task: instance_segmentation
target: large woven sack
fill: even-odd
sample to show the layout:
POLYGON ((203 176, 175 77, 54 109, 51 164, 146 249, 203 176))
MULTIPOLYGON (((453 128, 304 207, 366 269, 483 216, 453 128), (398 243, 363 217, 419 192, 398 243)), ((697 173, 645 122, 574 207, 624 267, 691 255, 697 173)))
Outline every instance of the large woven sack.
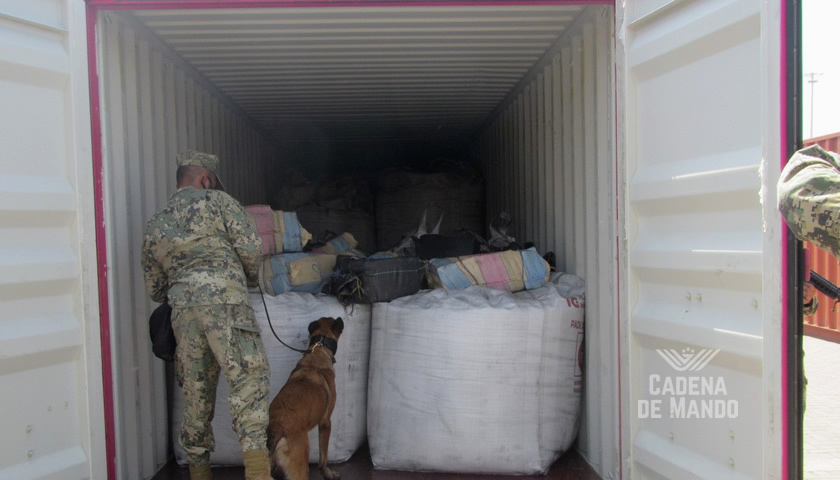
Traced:
POLYGON ((289 211, 294 211, 299 207, 312 202, 316 197, 317 189, 317 185, 308 179, 301 171, 294 169, 287 169, 277 174, 281 182, 274 186, 275 190, 270 201, 271 207, 276 210, 289 211))
POLYGON ((477 233, 484 232, 483 217, 483 183, 480 177, 469 177, 457 176, 447 173, 431 173, 391 172, 381 177, 376 200, 376 218, 377 250, 387 250, 396 247, 405 235, 415 230, 425 211, 430 222, 435 223, 442 217, 442 221, 439 234, 452 234, 464 229, 477 233))
POLYGON ((314 205, 307 205, 298 208, 296 212, 301 223, 312 233, 315 238, 322 238, 330 233, 337 235, 346 232, 350 233, 358 243, 356 248, 368 254, 376 251, 376 224, 374 215, 364 210, 358 209, 349 210, 330 208, 314 205))
POLYGON ((563 298, 554 282, 537 289, 513 293, 474 286, 460 291, 430 290, 373 306, 368 411, 368 438, 373 466, 378 469, 486 474, 525 475, 543 474, 559 456, 573 445, 579 425, 582 383, 583 321, 583 297, 563 298))

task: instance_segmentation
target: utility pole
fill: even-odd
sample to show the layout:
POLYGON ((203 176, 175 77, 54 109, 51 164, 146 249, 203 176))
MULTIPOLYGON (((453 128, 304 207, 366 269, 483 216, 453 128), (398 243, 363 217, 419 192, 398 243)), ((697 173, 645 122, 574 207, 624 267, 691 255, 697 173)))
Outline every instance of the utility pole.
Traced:
POLYGON ((822 73, 812 73, 805 74, 805 76, 809 78, 807 82, 811 84, 810 113, 810 131, 809 138, 813 138, 813 128, 814 106, 814 84, 818 82, 818 77, 822 75, 822 73))

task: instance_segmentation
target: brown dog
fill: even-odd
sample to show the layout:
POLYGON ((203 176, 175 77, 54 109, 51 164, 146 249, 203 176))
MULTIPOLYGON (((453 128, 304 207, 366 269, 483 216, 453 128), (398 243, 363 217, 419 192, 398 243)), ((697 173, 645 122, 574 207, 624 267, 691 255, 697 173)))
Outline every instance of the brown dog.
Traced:
POLYGON ((307 480, 309 476, 309 445, 308 432, 317 425, 319 429, 319 469, 324 479, 338 480, 341 476, 330 469, 327 464, 329 439, 331 431, 331 417, 336 401, 335 375, 334 366, 337 341, 343 330, 344 324, 341 318, 324 317, 309 324, 310 347, 296 366, 286 383, 271 403, 269 410, 268 445, 273 478, 292 480, 307 480))

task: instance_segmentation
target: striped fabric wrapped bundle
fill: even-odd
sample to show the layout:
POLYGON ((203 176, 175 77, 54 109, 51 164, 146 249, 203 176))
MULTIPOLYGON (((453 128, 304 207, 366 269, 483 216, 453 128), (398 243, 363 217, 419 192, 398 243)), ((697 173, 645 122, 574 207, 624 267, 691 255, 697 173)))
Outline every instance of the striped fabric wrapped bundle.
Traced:
POLYGON ((245 207, 246 211, 254 221, 255 228, 262 241, 262 255, 270 255, 277 252, 274 240, 274 220, 271 208, 267 205, 250 205, 245 207))
POLYGON ((550 266, 539 254, 534 247, 518 251, 514 250, 467 256, 437 259, 430 259, 427 275, 428 284, 433 288, 444 288, 448 290, 460 290, 475 285, 514 292, 538 288, 548 281, 550 274, 550 266))
POLYGON ((310 233, 303 228, 299 222, 295 212, 273 211, 274 223, 274 238, 276 249, 278 253, 287 252, 300 252, 312 237, 310 233))
POLYGON ((277 254, 265 257, 261 266, 259 274, 259 282, 266 294, 273 296, 288 292, 296 292, 316 294, 320 292, 335 269, 336 261, 336 255, 330 254, 315 254, 298 252, 294 253, 277 254))
POLYGON ((272 209, 267 205, 252 205, 244 207, 253 219, 255 227, 262 240, 262 255, 271 255, 286 252, 300 252, 312 237, 310 233, 302 227, 295 212, 286 212, 272 209))

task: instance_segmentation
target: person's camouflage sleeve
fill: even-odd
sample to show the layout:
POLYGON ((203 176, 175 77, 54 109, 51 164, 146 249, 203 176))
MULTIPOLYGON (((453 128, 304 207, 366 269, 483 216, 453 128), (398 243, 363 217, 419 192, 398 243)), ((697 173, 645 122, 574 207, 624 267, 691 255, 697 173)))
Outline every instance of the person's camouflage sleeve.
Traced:
POLYGON ((801 240, 808 241, 832 253, 835 257, 840 258, 840 155, 826 151, 815 145, 796 152, 791 158, 783 170, 777 187, 778 207, 792 232, 801 240))
POLYGON ((157 262, 151 253, 150 244, 150 238, 148 235, 144 237, 144 243, 142 249, 141 262, 144 274, 147 291, 152 300, 159 303, 163 303, 166 298, 168 289, 168 278, 161 264, 157 262))
POLYGON ((221 191, 185 187, 178 190, 168 201, 167 205, 148 222, 145 235, 142 259, 147 290, 150 296, 160 298, 160 292, 166 289, 170 305, 174 308, 208 305, 231 304, 250 305, 247 289, 251 276, 256 279, 261 249, 261 241, 242 206, 233 198, 221 191))

